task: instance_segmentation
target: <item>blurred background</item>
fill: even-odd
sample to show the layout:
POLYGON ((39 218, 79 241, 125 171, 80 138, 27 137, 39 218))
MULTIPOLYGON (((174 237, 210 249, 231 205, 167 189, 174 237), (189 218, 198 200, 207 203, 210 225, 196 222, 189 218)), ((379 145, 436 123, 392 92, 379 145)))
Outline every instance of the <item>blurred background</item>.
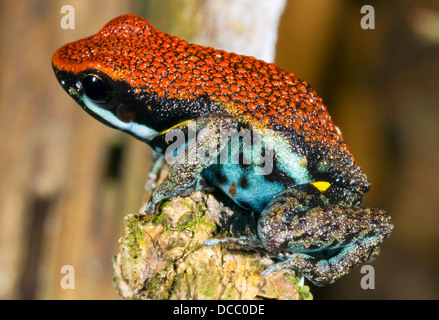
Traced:
MULTIPOLYGON (((91 35, 101 29, 106 22, 121 14, 133 13, 148 19, 160 30, 188 40, 194 39, 211 17, 203 17, 205 0, 77 1, 0 0, 0 194, 0 299, 119 299, 112 285, 113 271, 111 257, 117 253, 123 218, 127 213, 137 212, 144 199, 144 186, 151 163, 150 151, 147 146, 129 136, 106 127, 86 114, 59 86, 51 68, 51 56, 60 45, 91 35), (60 286, 62 265, 72 265, 75 270, 75 289, 64 289, 60 286), (75 29, 61 29, 61 7, 67 4, 75 8, 75 29)), ((373 184, 362 205, 382 208, 391 214, 395 227, 393 235, 382 244, 381 255, 372 264, 375 270, 375 290, 363 290, 359 284, 363 275, 358 267, 331 286, 319 288, 310 285, 315 299, 439 299, 439 210, 437 206, 439 195, 439 3, 435 0, 399 0, 377 1, 331 0, 288 0, 285 5, 279 23, 275 62, 310 83, 324 101, 353 153, 373 184), (373 5, 375 12, 375 29, 364 30, 360 26, 362 5, 373 5)), ((219 1, 218 6, 229 6, 232 1, 219 1)), ((221 21, 221 9, 211 15, 221 21)), ((212 37, 221 35, 226 30, 218 30, 212 37)))

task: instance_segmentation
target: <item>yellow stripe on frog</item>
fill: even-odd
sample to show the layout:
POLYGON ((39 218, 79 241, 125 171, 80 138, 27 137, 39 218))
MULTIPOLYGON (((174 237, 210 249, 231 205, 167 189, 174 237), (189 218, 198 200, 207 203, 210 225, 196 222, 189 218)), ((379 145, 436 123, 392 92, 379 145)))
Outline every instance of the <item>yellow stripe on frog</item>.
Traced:
POLYGON ((159 135, 163 135, 167 133, 169 131, 175 128, 186 125, 191 121, 193 121, 193 119, 189 119, 191 120, 187 120, 179 123, 171 127, 160 132, 159 135))
POLYGON ((319 191, 323 192, 327 190, 331 185, 329 182, 323 181, 316 181, 316 182, 309 183, 319 190, 319 191))

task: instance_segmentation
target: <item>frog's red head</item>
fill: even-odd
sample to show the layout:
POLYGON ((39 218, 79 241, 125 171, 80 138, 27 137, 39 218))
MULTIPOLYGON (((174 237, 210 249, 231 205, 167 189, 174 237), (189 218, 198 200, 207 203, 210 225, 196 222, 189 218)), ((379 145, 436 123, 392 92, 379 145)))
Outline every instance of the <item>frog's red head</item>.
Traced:
POLYGON ((159 34, 151 25, 149 22, 134 15, 125 15, 116 18, 107 23, 99 32, 92 36, 78 41, 67 44, 57 50, 53 56, 52 62, 54 67, 58 70, 72 73, 77 75, 88 69, 96 69, 106 74, 114 80, 134 81, 133 71, 139 69, 136 65, 140 63, 142 57, 139 53, 146 51, 144 46, 151 46, 151 52, 160 45, 159 39, 151 34, 159 34))
MULTIPOLYGON (((198 46, 190 45, 185 41, 158 31, 147 21, 134 15, 123 15, 112 20, 104 26, 102 30, 92 36, 63 46, 55 52, 52 61, 55 74, 63 88, 91 115, 109 126, 128 132, 143 140, 149 141, 162 131, 186 119, 196 118, 202 112, 207 112, 208 105, 215 106, 214 102, 208 101, 204 104, 205 109, 200 107, 202 102, 198 101, 198 107, 194 105, 184 106, 170 99, 194 99, 194 94, 205 95, 205 91, 199 92, 187 76, 192 77, 195 73, 190 74, 189 69, 194 69, 194 64, 191 60, 189 47, 194 51, 199 51, 198 46)), ((208 68, 207 72, 213 68, 208 68)))
POLYGON ((188 44, 175 37, 158 32, 148 21, 134 15, 125 15, 113 19, 103 27, 101 31, 90 37, 65 45, 56 51, 53 56, 52 63, 56 76, 64 89, 91 115, 109 126, 128 132, 142 140, 149 141, 168 125, 164 121, 159 113, 159 109, 154 107, 153 95, 157 96, 160 86, 157 81, 160 76, 160 71, 156 64, 163 64, 163 51, 170 47, 175 47, 188 44))

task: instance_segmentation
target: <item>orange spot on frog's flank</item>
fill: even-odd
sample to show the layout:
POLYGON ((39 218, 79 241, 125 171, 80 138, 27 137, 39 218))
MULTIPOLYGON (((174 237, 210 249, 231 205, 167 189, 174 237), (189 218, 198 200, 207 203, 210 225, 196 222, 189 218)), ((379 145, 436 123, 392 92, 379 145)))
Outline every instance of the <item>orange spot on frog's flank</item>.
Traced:
POLYGON ((236 186, 237 188, 237 183, 235 182, 233 182, 229 188, 228 192, 232 198, 235 198, 237 191, 236 186))

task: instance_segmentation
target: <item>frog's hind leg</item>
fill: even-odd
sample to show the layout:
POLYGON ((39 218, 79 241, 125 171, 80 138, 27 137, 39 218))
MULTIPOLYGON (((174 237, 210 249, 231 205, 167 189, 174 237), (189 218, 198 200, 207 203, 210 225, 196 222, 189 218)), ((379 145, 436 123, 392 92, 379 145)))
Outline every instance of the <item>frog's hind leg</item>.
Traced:
POLYGON ((265 271, 266 273, 285 268, 290 268, 299 271, 316 285, 325 285, 333 282, 350 271, 355 266, 375 255, 378 247, 385 238, 389 236, 393 228, 390 218, 383 210, 366 208, 326 204, 321 195, 309 188, 301 188, 294 190, 290 190, 279 197, 262 212, 258 227, 258 234, 262 244, 271 255, 278 253, 279 262, 268 267, 265 271))
POLYGON ((207 240, 206 245, 221 245, 261 251, 280 261, 267 267, 262 273, 266 274, 278 270, 289 268, 298 271, 315 284, 320 286, 330 284, 349 272, 355 266, 375 256, 379 246, 385 238, 389 236, 393 229, 390 217, 383 210, 344 205, 337 205, 326 199, 325 194, 313 185, 309 184, 299 186, 286 190, 272 201, 262 212, 258 225, 258 237, 227 238, 207 240))
POLYGON ((370 239, 349 245, 339 250, 336 255, 324 258, 318 258, 309 254, 303 253, 284 253, 281 257, 283 261, 270 265, 263 272, 264 276, 274 271, 289 268, 298 271, 316 285, 321 286, 331 284, 342 276, 346 274, 354 267, 360 263, 367 260, 374 249, 380 242, 379 237, 374 239, 370 239))

